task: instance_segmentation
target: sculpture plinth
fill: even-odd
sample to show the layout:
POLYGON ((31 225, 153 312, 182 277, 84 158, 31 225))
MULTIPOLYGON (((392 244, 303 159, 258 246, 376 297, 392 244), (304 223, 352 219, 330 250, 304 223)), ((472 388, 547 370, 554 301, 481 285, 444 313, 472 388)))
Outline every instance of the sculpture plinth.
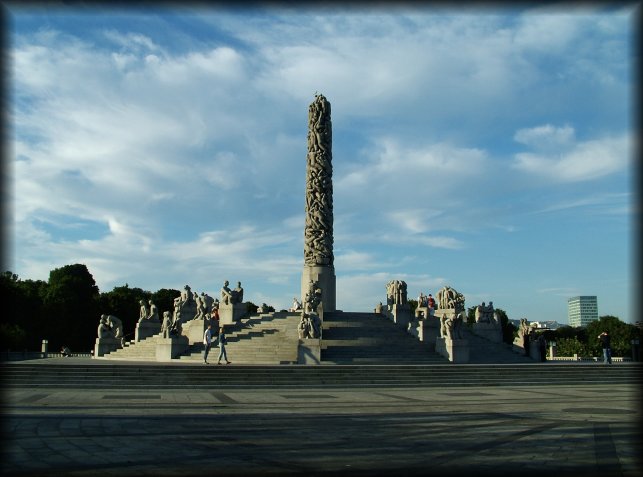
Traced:
POLYGON ((145 319, 138 322, 135 331, 135 341, 138 342, 146 339, 157 334, 161 331, 161 322, 145 319))
POLYGON ((122 343, 121 339, 113 338, 109 337, 107 338, 97 338, 95 342, 94 353, 94 357, 102 357, 105 355, 122 348, 122 343))
POLYGON ((333 198, 332 175, 332 139, 331 106, 323 95, 316 95, 315 100, 309 107, 308 151, 307 156, 305 224, 304 237, 304 267, 301 284, 301 298, 304 303, 311 281, 316 282, 322 290, 322 299, 323 309, 328 312, 336 311, 336 282, 333 251, 333 198))
POLYGON ((468 340, 464 339, 451 339, 443 337, 437 337, 435 345, 435 351, 445 357, 451 362, 456 364, 469 363, 469 347, 468 340))
POLYGON ((219 325, 221 326, 234 324, 246 315, 247 311, 247 307, 245 303, 235 303, 231 304, 219 304, 219 325))

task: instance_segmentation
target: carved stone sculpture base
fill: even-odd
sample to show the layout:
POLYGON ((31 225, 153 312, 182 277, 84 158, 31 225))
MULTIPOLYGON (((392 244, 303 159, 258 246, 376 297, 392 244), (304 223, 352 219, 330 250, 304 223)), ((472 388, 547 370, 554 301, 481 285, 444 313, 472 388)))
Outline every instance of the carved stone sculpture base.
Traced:
POLYGON ((417 307, 415 311, 415 317, 418 318, 422 318, 426 319, 427 317, 434 316, 435 309, 430 309, 427 307, 417 307))
POLYGON ((475 334, 495 343, 502 343, 503 339, 503 335, 501 326, 495 323, 481 322, 477 322, 473 324, 472 331, 475 334))
POLYGON ((122 347, 121 339, 111 338, 97 338, 95 344, 94 353, 94 357, 101 357, 122 347))
POLYGON ((440 335, 440 323, 439 319, 431 315, 430 317, 424 320, 419 321, 418 328, 418 339, 430 345, 430 347, 434 349, 436 340, 440 335))
POLYGON ((435 308, 433 316, 439 319, 444 316, 445 316, 449 317, 455 314, 457 314, 455 309, 436 309, 435 308))
POLYGON ((321 360, 321 339, 316 339, 300 339, 298 347, 298 364, 303 364, 310 365, 314 364, 316 365, 320 364, 321 360))
MULTIPOLYGON (((237 304, 219 304, 219 326, 230 325, 235 323, 245 316, 247 313, 247 308, 245 303, 241 303, 237 304)), ((201 330, 201 335, 203 334, 203 330, 201 330)))
POLYGON ((148 320, 146 319, 137 324, 135 332, 135 341, 138 342, 155 335, 160 333, 161 328, 161 324, 157 321, 153 320, 148 320))
POLYGON ((447 338, 437 337, 435 344, 435 351, 445 357, 451 362, 456 364, 467 363, 469 362, 469 345, 468 340, 464 339, 451 340, 447 338))
POLYGON ((305 298, 311 280, 318 282, 319 286, 322 290, 322 303, 324 311, 328 312, 332 312, 336 311, 336 280, 335 271, 333 266, 313 266, 305 265, 302 273, 301 290, 301 302, 305 304, 305 298))
POLYGON ((391 310, 389 314, 389 318, 395 323, 407 329, 408 325, 411 320, 411 312, 410 305, 407 304, 403 305, 399 305, 395 304, 391 306, 391 310))
POLYGON ((177 336, 175 335, 168 338, 158 338, 156 346, 156 361, 162 362, 169 361, 177 358, 188 350, 190 344, 187 337, 181 335, 177 336))
MULTIPOLYGON (((181 335, 187 338, 190 344, 195 344, 203 342, 203 335, 209 321, 203 320, 193 319, 182 325, 181 335)), ((217 330, 212 330, 213 337, 216 334, 217 330)))

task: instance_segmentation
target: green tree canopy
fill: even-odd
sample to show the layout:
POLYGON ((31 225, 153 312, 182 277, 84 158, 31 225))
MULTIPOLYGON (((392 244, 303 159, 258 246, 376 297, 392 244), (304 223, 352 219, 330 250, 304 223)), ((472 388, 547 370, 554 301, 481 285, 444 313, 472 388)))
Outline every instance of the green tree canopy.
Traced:
MULTIPOLYGON (((147 304, 152 294, 139 288, 130 288, 126 282, 126 285, 114 287, 112 291, 100 294, 100 314, 104 314, 113 315, 119 318, 123 324, 123 329, 126 339, 131 339, 135 331, 136 325, 140 316, 140 300, 142 300, 147 304)), ((100 315, 97 315, 95 319, 95 326, 98 326, 100 315)))
POLYGON ((75 350, 88 350, 92 348, 92 337, 95 336, 98 319, 98 304, 99 290, 92 275, 84 264, 74 264, 51 270, 43 302, 46 319, 40 333, 42 338, 48 339, 50 343, 50 349, 59 348, 64 344, 75 350))

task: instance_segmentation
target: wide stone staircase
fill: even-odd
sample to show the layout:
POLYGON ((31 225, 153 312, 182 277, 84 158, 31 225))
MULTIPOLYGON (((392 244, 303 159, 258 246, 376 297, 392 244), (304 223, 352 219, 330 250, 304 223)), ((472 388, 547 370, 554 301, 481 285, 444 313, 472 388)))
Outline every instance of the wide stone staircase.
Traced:
POLYGON ((513 350, 511 345, 504 343, 495 343, 475 334, 465 326, 463 326, 463 338, 468 340, 469 348, 469 363, 476 364, 494 364, 527 363, 534 363, 533 359, 522 354, 517 353, 513 350))
POLYGON ((374 313, 340 312, 324 313, 321 358, 322 364, 426 364, 447 363, 447 359, 433 351, 433 346, 428 343, 424 343, 411 336, 405 329, 382 316, 374 313))
POLYGON ((159 334, 147 338, 138 342, 133 340, 125 342, 123 348, 105 354, 101 359, 131 361, 156 361, 156 350, 157 340, 160 336, 160 332, 159 334))
POLYGON ((0 364, 4 388, 27 388, 32 390, 61 389, 89 389, 166 390, 179 389, 202 390, 260 388, 349 388, 440 387, 505 386, 608 385, 631 384, 639 386, 643 383, 643 368, 640 363, 624 363, 609 365, 594 363, 550 363, 483 365, 464 364, 378 365, 311 366, 299 365, 249 365, 207 366, 200 364, 174 362, 165 364, 114 362, 81 358, 59 358, 0 364))
MULTIPOLYGON (((251 316, 243 319, 233 325, 226 326, 226 336, 227 340, 226 351, 228 359, 235 364, 289 364, 297 362, 298 344, 298 335, 297 326, 300 320, 300 315, 294 313, 276 312, 251 316)), ((188 352, 180 357, 180 362, 203 362, 204 345, 199 343, 191 346, 188 352)), ((219 354, 218 343, 216 341, 209 352, 208 361, 215 364, 219 354)))

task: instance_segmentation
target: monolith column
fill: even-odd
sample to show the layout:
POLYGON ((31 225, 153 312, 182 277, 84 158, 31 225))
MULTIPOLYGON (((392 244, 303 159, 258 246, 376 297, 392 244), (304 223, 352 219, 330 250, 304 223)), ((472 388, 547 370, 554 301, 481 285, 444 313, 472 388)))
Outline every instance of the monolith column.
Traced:
POLYGON ((306 190, 305 200, 304 263, 301 286, 302 304, 309 290, 311 281, 317 283, 322 292, 322 304, 325 312, 336 311, 336 280, 334 268, 333 241, 333 198, 332 175, 332 138, 331 105, 323 95, 316 94, 315 99, 309 106, 308 120, 306 190))

